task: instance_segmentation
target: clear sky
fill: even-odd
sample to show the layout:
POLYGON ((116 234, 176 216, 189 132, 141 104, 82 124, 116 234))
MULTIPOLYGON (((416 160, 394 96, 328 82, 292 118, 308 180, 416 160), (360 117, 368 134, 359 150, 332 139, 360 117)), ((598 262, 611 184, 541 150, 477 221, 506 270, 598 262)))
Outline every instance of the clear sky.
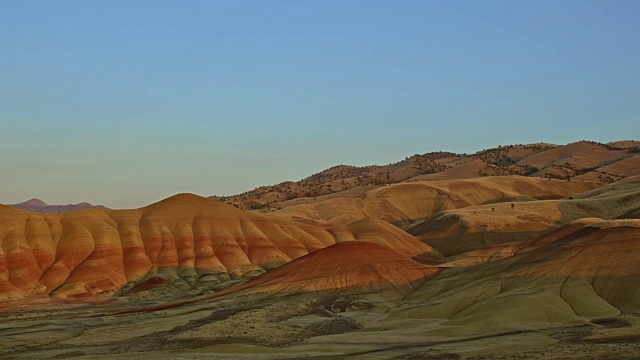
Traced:
POLYGON ((0 0, 0 203, 14 203, 37 197, 50 203, 73 203, 84 201, 119 208, 142 206, 182 191, 206 195, 228 195, 287 180, 297 180, 337 164, 367 165, 391 163, 413 154, 439 150, 470 152, 505 144, 541 142, 564 143, 585 139, 603 142, 640 137, 640 1, 426 1, 325 0, 277 1, 58 1, 0 0))

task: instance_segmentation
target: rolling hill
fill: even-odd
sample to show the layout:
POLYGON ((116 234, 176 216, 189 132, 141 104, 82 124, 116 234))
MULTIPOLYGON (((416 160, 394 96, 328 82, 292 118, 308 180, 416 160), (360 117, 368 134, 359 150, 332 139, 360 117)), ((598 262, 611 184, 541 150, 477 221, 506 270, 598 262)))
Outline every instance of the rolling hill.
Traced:
POLYGON ((424 181, 395 184, 372 189, 354 198, 329 198, 319 197, 317 202, 293 204, 273 213, 299 220, 310 220, 339 225, 346 224, 368 217, 379 218, 398 225, 408 225, 420 220, 430 218, 446 210, 465 208, 470 206, 502 202, 527 201, 546 199, 558 199, 575 195, 602 186, 598 182, 562 181, 509 175, 446 181, 424 181))
POLYGON ((415 181, 468 179, 483 176, 492 176, 515 175, 568 180, 579 180, 611 183, 629 176, 640 175, 640 141, 625 140, 603 144, 590 141, 581 141, 564 145, 542 143, 523 145, 511 145, 478 151, 473 154, 459 154, 448 152, 434 152, 421 155, 417 154, 392 164, 360 167, 344 165, 336 166, 298 181, 291 181, 269 186, 262 186, 238 195, 215 198, 247 210, 273 211, 302 203, 310 203, 339 198, 355 198, 367 191, 390 184, 415 181))

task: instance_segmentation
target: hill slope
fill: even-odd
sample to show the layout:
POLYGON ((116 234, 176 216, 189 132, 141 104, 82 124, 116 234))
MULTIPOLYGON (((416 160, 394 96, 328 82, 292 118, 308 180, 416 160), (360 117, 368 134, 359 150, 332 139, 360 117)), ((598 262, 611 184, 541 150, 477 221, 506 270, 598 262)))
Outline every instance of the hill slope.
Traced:
POLYGON ((437 216, 422 222, 411 228, 407 231, 429 244, 446 256, 452 255, 514 241, 520 242, 538 237, 548 232, 582 218, 599 218, 604 219, 629 218, 640 210, 640 177, 633 177, 614 184, 608 185, 565 199, 483 205, 445 211, 437 216))
POLYGON ((386 247, 365 241, 352 241, 332 245, 304 256, 258 277, 238 287, 231 289, 232 293, 240 292, 247 294, 267 293, 292 294, 306 292, 334 291, 341 290, 369 292, 381 291, 390 288, 404 295, 411 293, 416 287, 428 278, 436 275, 440 269, 416 262, 386 247))
POLYGON ((636 285, 640 277, 640 270, 637 265, 640 254, 638 243, 640 236, 640 219, 627 220, 603 220, 586 224, 564 236, 523 254, 488 263, 445 270, 440 276, 426 283, 403 302, 394 316, 414 318, 450 318, 450 325, 465 326, 471 332, 494 331, 498 329, 528 329, 570 322, 587 322, 594 317, 609 317, 640 310, 640 294, 636 285))
POLYGON ((314 203, 322 196, 324 201, 330 198, 354 198, 369 190, 389 184, 412 181, 468 179, 483 176, 494 176, 515 175, 591 181, 610 183, 629 176, 640 175, 640 142, 628 140, 604 144, 587 141, 581 141, 565 145, 558 145, 543 143, 524 145, 510 145, 479 151, 474 154, 458 154, 447 152, 435 152, 408 157, 398 162, 382 166, 377 165, 361 167, 339 165, 295 182, 290 181, 271 186, 262 186, 239 195, 219 198, 239 208, 266 211, 273 211, 293 205, 299 205, 301 200, 305 203, 314 203))

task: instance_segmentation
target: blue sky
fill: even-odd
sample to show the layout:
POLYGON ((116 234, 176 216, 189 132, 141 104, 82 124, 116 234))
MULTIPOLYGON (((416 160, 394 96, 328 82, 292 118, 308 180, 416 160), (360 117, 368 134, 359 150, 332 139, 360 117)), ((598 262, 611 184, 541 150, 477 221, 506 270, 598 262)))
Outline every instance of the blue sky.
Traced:
POLYGON ((565 143, 585 139, 603 142, 640 137, 640 1, 166 1, 0 1, 0 203, 14 203, 36 196, 50 203, 92 202, 118 208, 142 206, 179 192, 227 195, 286 180, 296 180, 337 164, 367 165, 389 163, 413 154, 439 150, 471 152, 502 144, 542 142, 565 143))

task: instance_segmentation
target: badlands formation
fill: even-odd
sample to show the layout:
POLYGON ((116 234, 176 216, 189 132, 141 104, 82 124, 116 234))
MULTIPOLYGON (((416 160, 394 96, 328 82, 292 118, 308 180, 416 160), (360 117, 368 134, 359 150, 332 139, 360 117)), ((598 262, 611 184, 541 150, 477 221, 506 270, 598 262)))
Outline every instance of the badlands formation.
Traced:
POLYGON ((235 197, 210 199, 183 193, 140 209, 122 210, 95 208, 59 213, 40 213, 0 205, 0 359, 134 359, 146 357, 162 359, 270 359, 293 358, 398 359, 634 359, 640 357, 640 175, 637 165, 638 143, 629 141, 606 144, 582 142, 561 146, 543 144, 503 147, 469 155, 435 153, 422 156, 414 168, 416 157, 386 167, 354 168, 340 166, 312 176, 309 196, 296 192, 297 183, 291 183, 289 192, 276 187, 262 188, 260 197, 273 197, 266 206, 257 206, 257 192, 235 197), (380 170, 387 181, 370 182, 380 170))

